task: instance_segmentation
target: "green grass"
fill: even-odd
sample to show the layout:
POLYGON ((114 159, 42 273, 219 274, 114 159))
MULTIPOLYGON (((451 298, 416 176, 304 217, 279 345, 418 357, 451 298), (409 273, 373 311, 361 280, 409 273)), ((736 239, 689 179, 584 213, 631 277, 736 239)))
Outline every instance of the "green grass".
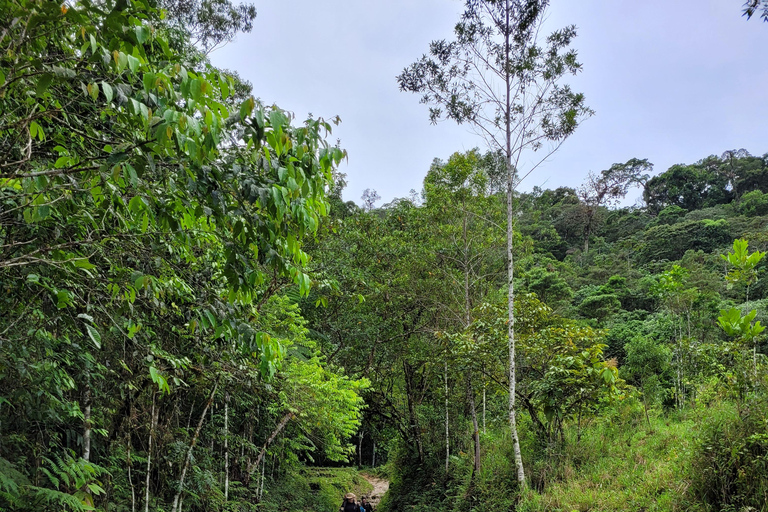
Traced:
POLYGON ((266 512, 337 512, 343 496, 348 492, 352 492, 359 496, 372 490, 372 485, 359 475, 355 468, 304 468, 299 471, 290 473, 273 489, 267 489, 259 510, 266 512))
POLYGON ((640 511, 649 512, 706 510, 692 499, 689 492, 690 461, 698 426, 710 412, 703 409, 665 415, 652 414, 649 428, 641 409, 632 403, 619 407, 610 416, 599 418, 583 429, 581 440, 577 444, 574 431, 569 432, 568 443, 561 456, 563 460, 541 493, 532 491, 525 493, 517 507, 518 512, 593 511, 640 511))
POLYGON ((414 470, 395 470, 392 488, 385 504, 388 512, 410 510, 409 504, 417 504, 421 510, 460 512, 512 511, 521 512, 619 512, 713 512, 693 491, 691 474, 696 474, 691 461, 699 443, 701 428, 718 415, 734 416, 735 405, 727 402, 716 402, 678 412, 651 411, 649 427, 641 404, 636 399, 629 398, 614 404, 601 414, 582 425, 579 441, 575 424, 568 427, 564 444, 545 449, 537 442, 524 419, 520 424, 521 442, 527 478, 531 488, 519 495, 517 487, 509 432, 505 425, 498 424, 481 437, 482 465, 480 473, 471 478, 472 456, 466 451, 452 458, 450 478, 431 478, 414 470))

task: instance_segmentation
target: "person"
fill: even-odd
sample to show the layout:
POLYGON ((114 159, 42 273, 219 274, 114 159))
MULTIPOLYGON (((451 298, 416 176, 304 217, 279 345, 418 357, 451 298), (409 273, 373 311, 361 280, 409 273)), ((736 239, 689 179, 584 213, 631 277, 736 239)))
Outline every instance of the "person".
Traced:
POLYGON ((361 512, 373 512, 373 508, 370 502, 369 503, 367 499, 364 495, 361 499, 361 503, 360 506, 361 512))
POLYGON ((359 507, 356 502, 356 497, 352 492, 345 494, 343 502, 338 512, 359 512, 359 507))

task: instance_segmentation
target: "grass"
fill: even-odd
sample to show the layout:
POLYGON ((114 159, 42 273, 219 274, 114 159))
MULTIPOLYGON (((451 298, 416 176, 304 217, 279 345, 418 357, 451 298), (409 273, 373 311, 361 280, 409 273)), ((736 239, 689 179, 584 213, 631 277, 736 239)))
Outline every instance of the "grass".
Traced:
POLYGON ((500 423, 481 437, 482 465, 480 473, 471 478, 472 456, 469 452, 459 453, 451 462, 451 476, 447 479, 431 479, 412 470, 394 475, 391 494, 386 501, 387 512, 399 512, 412 509, 411 504, 422 510, 461 512, 511 511, 522 512, 619 512, 711 512, 693 493, 691 460, 699 442, 700 428, 712 418, 732 411, 735 406, 724 401, 675 412, 650 411, 650 428, 641 404, 633 398, 626 398, 582 426, 581 438, 577 441, 576 425, 567 428, 565 444, 548 450, 540 448, 525 420, 521 423, 521 442, 527 478, 532 488, 518 494, 509 430, 500 423))
POLYGON ((263 501, 259 510, 269 512, 337 512, 344 494, 352 492, 359 496, 368 492, 372 489, 372 485, 359 475, 357 470, 353 468, 319 468, 305 467, 301 471, 289 473, 274 489, 266 489, 263 501))
POLYGON ((571 431, 555 478, 546 485, 541 493, 533 492, 525 493, 517 507, 518 512, 625 511, 641 512, 692 511, 706 510, 689 497, 689 468, 697 427, 708 412, 702 409, 664 415, 651 415, 651 429, 635 404, 626 404, 609 416, 600 418, 585 428, 579 443, 571 431))

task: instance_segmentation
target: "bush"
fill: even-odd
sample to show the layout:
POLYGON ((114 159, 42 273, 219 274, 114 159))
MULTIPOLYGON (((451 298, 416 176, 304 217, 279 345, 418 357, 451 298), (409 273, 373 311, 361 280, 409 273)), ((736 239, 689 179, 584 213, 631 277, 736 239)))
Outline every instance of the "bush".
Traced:
POLYGON ((768 195, 758 190, 754 190, 743 195, 739 200, 737 208, 740 213, 749 217, 768 215, 768 195))
POLYGON ((705 424, 694 452, 691 467, 692 490, 695 496, 714 510, 767 510, 768 482, 768 427, 768 400, 764 399, 752 403, 745 411, 726 410, 710 418, 705 424))

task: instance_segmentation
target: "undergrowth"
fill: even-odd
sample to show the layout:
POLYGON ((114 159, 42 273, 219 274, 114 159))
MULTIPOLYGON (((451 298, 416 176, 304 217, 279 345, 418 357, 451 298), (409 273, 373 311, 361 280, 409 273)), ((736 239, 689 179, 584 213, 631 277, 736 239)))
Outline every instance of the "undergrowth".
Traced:
POLYGON ((266 512, 337 512, 344 494, 352 492, 360 496, 372 490, 372 485, 359 475, 356 469, 350 468, 304 468, 299 471, 289 472, 271 488, 266 489, 262 501, 258 510, 266 512))
POLYGON ((471 451, 466 449, 451 457, 449 474, 445 474, 444 463, 434 458, 420 465, 410 456, 401 453, 391 466, 392 482, 389 494, 381 505, 380 512, 421 511, 483 512, 490 511, 544 512, 603 511, 661 512, 768 511, 768 432, 766 428, 766 406, 738 407, 729 401, 716 401, 679 411, 652 410, 647 419, 640 401, 630 397, 619 402, 581 426, 570 425, 565 434, 565 443, 543 448, 535 439, 523 417, 521 424, 521 445, 530 488, 520 493, 516 483, 510 435, 505 425, 497 424, 481 437, 482 465, 479 474, 473 474, 471 451))

